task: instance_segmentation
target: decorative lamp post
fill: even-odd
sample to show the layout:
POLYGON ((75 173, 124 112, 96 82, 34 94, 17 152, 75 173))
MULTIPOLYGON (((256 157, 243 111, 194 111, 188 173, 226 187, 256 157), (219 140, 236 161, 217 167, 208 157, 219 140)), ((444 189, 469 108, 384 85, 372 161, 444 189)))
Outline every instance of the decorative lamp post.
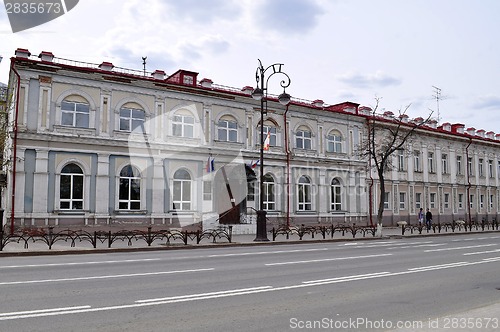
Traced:
POLYGON ((267 237, 266 222, 266 212, 264 209, 264 144, 265 140, 264 131, 264 116, 267 112, 267 88, 270 77, 278 73, 283 75, 286 77, 279 83, 283 89, 283 93, 279 95, 278 100, 282 105, 288 105, 292 97, 284 91, 290 85, 291 81, 288 75, 282 71, 283 64, 277 63, 264 68, 260 59, 258 59, 259 65, 256 70, 256 79, 257 87, 253 90, 252 95, 253 98, 261 101, 260 113, 261 117, 260 122, 260 157, 259 161, 260 165, 259 185, 260 183, 259 202, 259 209, 257 212, 257 224, 256 237, 254 241, 270 241, 267 237), (269 75, 265 78, 266 73, 269 69, 269 75))

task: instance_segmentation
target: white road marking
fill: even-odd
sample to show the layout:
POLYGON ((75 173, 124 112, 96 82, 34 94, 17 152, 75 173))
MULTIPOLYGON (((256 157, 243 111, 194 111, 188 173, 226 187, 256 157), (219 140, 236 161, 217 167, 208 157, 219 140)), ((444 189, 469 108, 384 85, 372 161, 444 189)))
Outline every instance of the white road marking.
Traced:
POLYGON ((109 264, 120 263, 131 263, 135 262, 154 261, 158 261, 162 259, 158 258, 151 258, 150 259, 146 259, 124 260, 101 261, 78 262, 58 263, 36 264, 22 265, 0 266, 0 269, 17 268, 24 268, 43 267, 66 266, 89 265, 109 264))
POLYGON ((213 271, 215 268, 208 268, 206 269, 198 269, 186 270, 168 271, 154 272, 144 273, 128 274, 114 275, 94 276, 80 277, 70 278, 52 279, 38 280, 18 281, 4 282, 0 282, 0 286, 7 285, 33 284, 42 283, 58 282, 75 281, 84 280, 107 279, 121 278, 136 277, 149 276, 181 273, 198 272, 213 271))
POLYGON ((413 271, 430 270, 443 269, 453 267, 461 266, 469 264, 468 262, 457 262, 453 263, 443 264, 439 265, 427 266, 413 268, 409 268, 408 271, 413 271))
POLYGON ((155 302, 166 301, 179 300, 193 298, 205 298, 214 296, 230 294, 237 293, 245 293, 257 290, 269 289, 273 286, 260 286, 262 287, 257 287, 241 289, 230 290, 214 292, 197 294, 187 295, 176 296, 163 298, 149 299, 134 301, 137 303, 142 303, 155 302))
POLYGON ((350 281, 367 279, 386 275, 390 273, 391 272, 378 272, 380 273, 376 273, 357 275, 341 277, 326 279, 308 281, 304 281, 303 284, 323 284, 330 283, 343 282, 350 281))
POLYGON ((500 252, 500 249, 495 249, 497 250, 484 251, 478 252, 466 253, 462 254, 465 256, 474 255, 484 254, 500 252))
POLYGON ((333 258, 319 259, 309 260, 297 261, 281 262, 264 264, 267 266, 271 266, 290 265, 294 264, 313 263, 330 261, 347 260, 353 259, 370 258, 387 256, 391 256, 393 254, 379 254, 375 255, 356 256, 350 257, 341 257, 333 258))
POLYGON ((426 250, 423 252, 431 252, 448 251, 455 250, 470 249, 475 248, 486 247, 495 246, 499 244, 485 244, 483 245, 468 246, 458 247, 447 248, 433 249, 426 250))
POLYGON ((331 250, 328 248, 319 248, 315 249, 302 249, 292 250, 282 251, 284 250, 278 251, 252 252, 240 253, 218 254, 205 256, 210 258, 219 257, 223 257, 244 256, 256 255, 273 254, 291 253, 304 252, 309 252, 322 251, 331 250))
POLYGON ((70 310, 87 309, 92 307, 88 305, 84 306, 66 307, 60 308, 44 309, 27 311, 23 311, 4 313, 0 313, 0 317, 13 316, 23 315, 30 314, 46 313, 53 312, 57 312, 70 310))

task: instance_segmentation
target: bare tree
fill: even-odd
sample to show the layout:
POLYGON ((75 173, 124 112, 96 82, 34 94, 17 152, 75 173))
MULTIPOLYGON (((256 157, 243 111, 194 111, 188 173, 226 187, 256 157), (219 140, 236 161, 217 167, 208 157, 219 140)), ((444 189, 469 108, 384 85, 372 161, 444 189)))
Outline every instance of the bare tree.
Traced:
MULTIPOLYGON (((426 125, 431 118, 432 111, 426 119, 421 118, 411 121, 407 121, 408 116, 406 114, 411 105, 406 106, 404 109, 400 109, 398 115, 388 113, 384 116, 377 114, 379 107, 380 98, 376 98, 376 105, 369 116, 367 116, 367 139, 359 148, 359 153, 368 160, 370 167, 370 173, 374 168, 378 176, 379 184, 379 194, 377 214, 377 235, 382 236, 382 226, 385 196, 385 173, 393 168, 392 157, 395 152, 404 148, 419 128, 426 125)), ((370 218, 373 210, 370 208, 370 218)), ((370 200, 370 207, 372 203, 370 200)))

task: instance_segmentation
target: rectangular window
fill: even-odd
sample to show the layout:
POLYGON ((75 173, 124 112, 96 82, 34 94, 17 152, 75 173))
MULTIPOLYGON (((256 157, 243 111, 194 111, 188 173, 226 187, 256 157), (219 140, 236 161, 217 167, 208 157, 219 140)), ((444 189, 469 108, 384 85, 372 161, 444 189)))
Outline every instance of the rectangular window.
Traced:
POLYGON ((421 193, 416 193, 415 196, 415 201, 416 209, 418 209, 422 208, 421 199, 421 193))
POLYGON ((494 204, 494 195, 490 195, 489 206, 491 211, 492 208, 493 210, 494 204))
POLYGON ((310 131, 299 130, 296 134, 296 148, 301 149, 305 149, 310 150, 312 147, 312 135, 310 131))
POLYGON ((432 152, 428 152, 428 169, 429 173, 433 173, 435 172, 434 167, 434 153, 432 152))
POLYGON ((470 208, 473 209, 474 207, 474 195, 470 195, 469 198, 470 202, 469 200, 470 208))
POLYGON ((484 174, 483 159, 479 159, 478 168, 479 175, 480 177, 484 177, 484 174))
POLYGON ((212 181, 203 181, 203 199, 204 201, 208 201, 212 200, 212 181))
POLYGON ((463 209, 464 194, 458 194, 458 207, 459 209, 463 209))
POLYGON ((442 159, 441 157, 442 163, 442 172, 443 174, 447 174, 448 172, 448 155, 446 154, 442 154, 442 159))
POLYGON ((420 151, 414 151, 414 171, 419 172, 421 172, 420 157, 420 151))
POLYGON ((457 175, 462 175, 462 158, 461 156, 457 156, 456 158, 457 168, 457 175))
POLYGON ((403 149, 399 149, 398 152, 398 170, 400 171, 404 171, 405 169, 405 164, 404 151, 403 149))
POLYGON ((400 210, 405 210, 406 206, 406 193, 402 192, 401 191, 399 195, 400 199, 399 202, 399 206, 400 210))
POLYGON ((435 208, 436 198, 436 193, 430 193, 430 208, 433 209, 435 208))
POLYGON ((468 159, 468 163, 466 164, 468 164, 467 169, 468 167, 467 171, 469 176, 473 176, 473 166, 472 159, 470 156, 468 159))
POLYGON ((488 173, 490 178, 493 178, 494 177, 494 173, 493 160, 489 160, 488 163, 488 173))
POLYGON ((450 197, 449 193, 445 193, 444 196, 444 207, 445 209, 449 209, 449 197, 450 197))
POLYGON ((385 192, 384 197, 384 209, 389 209, 390 205, 389 206, 390 194, 389 192, 385 192))
POLYGON ((480 209, 483 209, 484 205, 484 195, 481 194, 480 197, 479 205, 480 209))

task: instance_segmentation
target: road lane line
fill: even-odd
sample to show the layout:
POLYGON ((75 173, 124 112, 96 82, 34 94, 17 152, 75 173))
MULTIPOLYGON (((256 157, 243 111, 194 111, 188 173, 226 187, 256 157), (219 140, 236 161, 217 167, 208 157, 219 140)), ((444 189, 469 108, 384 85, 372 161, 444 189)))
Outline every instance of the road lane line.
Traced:
POLYGON ((71 310, 86 309, 91 308, 91 306, 87 305, 85 306, 65 307, 61 308, 43 309, 27 311, 10 312, 6 313, 0 313, 0 317, 13 316, 23 315, 30 314, 44 313, 55 312, 71 310))
POLYGON ((324 251, 331 250, 328 248, 320 248, 316 249, 302 249, 292 250, 282 251, 284 250, 278 251, 274 251, 252 252, 241 253, 219 254, 209 255, 205 257, 211 258, 218 257, 223 257, 244 256, 256 255, 273 254, 292 253, 305 252, 309 252, 324 251))
POLYGON ((144 273, 130 274, 112 275, 98 276, 78 277, 72 278, 50 279, 40 280, 18 281, 4 282, 0 282, 0 286, 7 285, 15 285, 43 283, 57 282, 76 281, 85 280, 108 279, 134 277, 150 276, 182 273, 198 272, 213 271, 215 268, 208 268, 206 269, 178 270, 176 271, 165 271, 144 273))
POLYGON ((460 266, 466 264, 470 264, 467 262, 457 262, 453 263, 443 264, 439 265, 427 266, 412 268, 407 269, 410 271, 427 270, 431 270, 436 269, 453 267, 460 266))
POLYGON ((270 263, 264 265, 266 266, 272 266, 289 265, 296 264, 311 263, 324 262, 331 261, 348 260, 353 259, 370 258, 387 256, 391 256, 393 254, 379 254, 375 255, 356 256, 348 257, 340 257, 334 258, 318 259, 310 260, 294 261, 284 262, 270 263))
POLYGON ((465 256, 474 255, 484 254, 500 252, 500 249, 495 249, 497 250, 484 251, 478 252, 466 253, 462 254, 465 256))
POLYGON ((482 245, 468 246, 458 247, 448 248, 432 249, 426 250, 423 252, 433 252, 446 251, 457 250, 468 249, 484 247, 496 246, 499 244, 486 244, 482 245))
POLYGON ((163 298, 150 299, 140 300, 135 301, 135 303, 161 302, 174 300, 194 298, 204 298, 208 296, 219 295, 229 294, 236 293, 243 293, 251 291, 259 290, 268 289, 272 288, 272 286, 260 286, 262 287, 257 287, 241 289, 230 290, 213 292, 197 294, 187 295, 176 296, 163 298))
POLYGON ((158 261, 162 258, 148 258, 150 259, 145 259, 123 260, 97 261, 81 262, 56 263, 38 264, 20 265, 0 266, 0 269, 19 268, 23 268, 44 267, 67 266, 90 265, 108 264, 121 263, 131 263, 135 262, 154 261, 158 261))
POLYGON ((309 284, 328 283, 342 282, 349 281, 367 279, 373 277, 381 276, 391 273, 389 272, 377 272, 379 273, 375 273, 358 275, 339 277, 326 279, 324 279, 308 281, 301 282, 304 284, 309 284))

